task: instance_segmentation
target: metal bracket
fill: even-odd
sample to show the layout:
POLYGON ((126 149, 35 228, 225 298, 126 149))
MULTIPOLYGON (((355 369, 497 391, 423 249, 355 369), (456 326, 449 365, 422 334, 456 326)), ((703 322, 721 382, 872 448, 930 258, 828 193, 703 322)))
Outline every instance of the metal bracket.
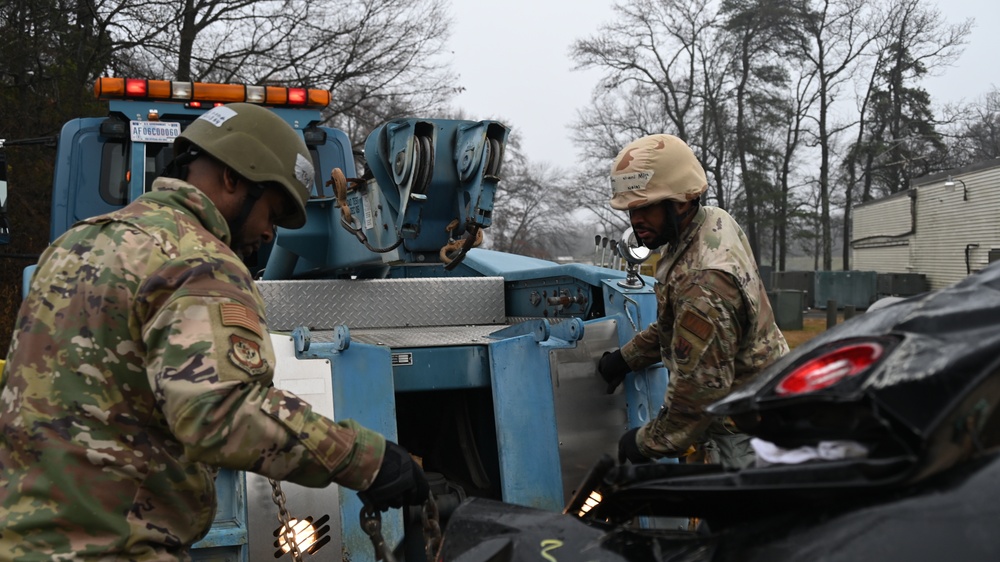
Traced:
MULTIPOLYGON (((312 337, 309 328, 303 326, 299 326, 294 329, 292 333, 292 338, 295 347, 296 353, 302 355, 307 354, 312 342, 312 337)), ((351 338, 349 328, 345 325, 338 325, 333 328, 333 337, 331 345, 335 351, 345 351, 350 346, 351 338)))
POLYGON ((574 317, 562 321, 551 326, 552 336, 570 343, 576 342, 582 338, 584 334, 584 324, 582 320, 574 317))
POLYGON ((488 336, 494 339, 504 339, 528 335, 533 335, 535 342, 543 342, 548 340, 551 334, 551 327, 547 320, 541 319, 524 321, 504 328, 491 333, 488 336))

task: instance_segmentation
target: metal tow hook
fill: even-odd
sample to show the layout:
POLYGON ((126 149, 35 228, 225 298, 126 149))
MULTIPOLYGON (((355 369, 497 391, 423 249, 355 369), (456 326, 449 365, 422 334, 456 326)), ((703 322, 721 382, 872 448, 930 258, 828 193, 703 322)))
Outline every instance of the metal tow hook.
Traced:
MULTIPOLYGON (((376 561, 396 562, 391 550, 387 547, 381 532, 381 515, 379 511, 366 503, 362 508, 360 514, 360 523, 363 530, 369 537, 372 542, 376 561)), ((425 543, 425 551, 429 560, 435 560, 442 541, 438 509, 432 493, 428 497, 423 507, 422 514, 423 531, 425 543)))
POLYGON ((373 545, 376 561, 396 562, 391 551, 387 548, 381 532, 381 516, 379 511, 373 507, 366 504, 362 506, 360 514, 360 523, 363 530, 369 537, 373 545))

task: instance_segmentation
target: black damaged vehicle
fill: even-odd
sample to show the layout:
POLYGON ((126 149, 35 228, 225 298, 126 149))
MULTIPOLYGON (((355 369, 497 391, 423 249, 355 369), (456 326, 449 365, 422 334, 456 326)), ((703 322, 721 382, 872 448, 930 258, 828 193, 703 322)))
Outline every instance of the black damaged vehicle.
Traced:
POLYGON ((618 466, 609 456, 600 459, 561 515, 479 498, 466 500, 451 516, 437 560, 460 562, 543 560, 756 561, 860 561, 1000 560, 1000 266, 997 262, 951 287, 878 307, 826 331, 775 363, 753 382, 708 409, 714 414, 736 418, 747 432, 780 452, 817 451, 827 444, 851 444, 852 454, 729 471, 717 465, 667 463, 618 466), (697 521, 683 530, 670 521, 697 521))

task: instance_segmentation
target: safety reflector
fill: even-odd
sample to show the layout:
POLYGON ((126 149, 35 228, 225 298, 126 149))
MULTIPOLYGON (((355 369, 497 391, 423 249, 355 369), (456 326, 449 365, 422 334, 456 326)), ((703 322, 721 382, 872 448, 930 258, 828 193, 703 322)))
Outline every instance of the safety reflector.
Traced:
POLYGON ((846 378, 851 377, 863 372, 880 358, 884 352, 884 348, 881 344, 872 342, 850 344, 819 356, 801 365, 783 378, 775 388, 775 393, 780 396, 789 396, 813 392, 827 388, 846 378))

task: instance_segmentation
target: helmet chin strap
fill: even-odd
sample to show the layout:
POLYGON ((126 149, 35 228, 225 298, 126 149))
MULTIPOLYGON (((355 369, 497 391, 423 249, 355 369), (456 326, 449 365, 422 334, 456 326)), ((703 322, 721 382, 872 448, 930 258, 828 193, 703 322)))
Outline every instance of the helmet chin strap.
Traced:
POLYGON ((685 220, 696 212, 698 207, 697 203, 693 204, 683 213, 678 213, 674 202, 668 200, 661 203, 665 205, 666 219, 664 222, 664 231, 657 247, 665 245, 669 247, 675 246, 679 242, 685 220))
POLYGON ((196 147, 190 146, 187 150, 182 153, 175 156, 167 166, 162 174, 165 177, 186 180, 188 175, 188 166, 201 155, 196 147))
POLYGON ((233 220, 227 220, 231 235, 231 239, 230 248, 239 253, 239 248, 243 245, 244 231, 247 220, 254 206, 261 197, 263 193, 264 189, 261 185, 254 183, 247 182, 247 194, 245 198, 239 215, 233 220))

